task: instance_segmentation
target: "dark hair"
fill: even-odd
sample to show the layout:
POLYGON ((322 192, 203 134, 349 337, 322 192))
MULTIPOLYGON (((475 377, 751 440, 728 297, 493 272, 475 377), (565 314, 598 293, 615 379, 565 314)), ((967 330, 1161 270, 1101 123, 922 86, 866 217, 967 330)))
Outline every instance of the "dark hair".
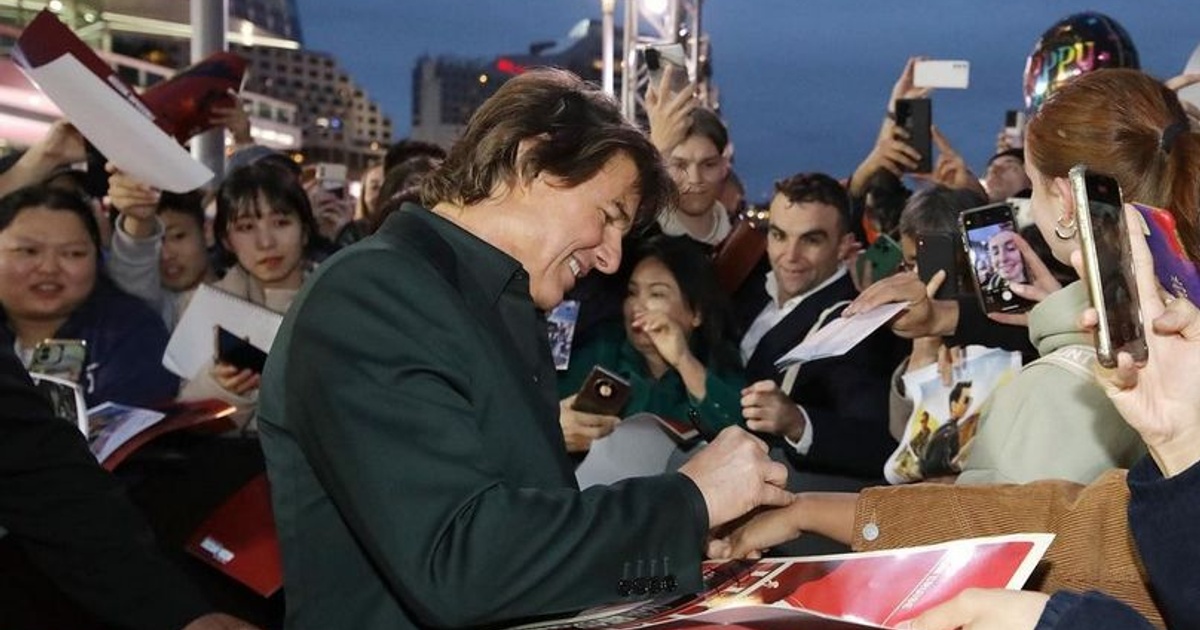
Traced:
POLYGON ((840 234, 846 234, 850 229, 850 206, 848 192, 839 182, 830 176, 822 173, 799 173, 775 182, 774 188, 776 193, 782 195, 792 204, 811 202, 820 203, 834 207, 837 211, 840 234))
POLYGON ((284 215, 298 217, 307 240, 305 256, 311 258, 319 241, 318 229, 308 197, 296 178, 289 172, 264 160, 260 160, 231 172, 222 182, 217 192, 216 204, 217 208, 213 229, 218 255, 223 265, 230 265, 236 263, 236 256, 226 249, 225 242, 229 228, 241 215, 250 214, 256 217, 262 216, 266 209, 260 206, 260 196, 271 209, 284 215))
POLYGON ((475 112, 458 142, 454 145, 442 166, 423 181, 421 196, 428 207, 444 202, 470 206, 491 196, 499 186, 531 181, 542 171, 562 179, 569 188, 590 180, 619 153, 627 156, 636 165, 640 203, 635 215, 635 228, 650 223, 660 208, 671 206, 674 185, 665 170, 658 152, 645 135, 624 118, 613 99, 566 70, 536 69, 509 80, 475 112), (532 141, 524 153, 517 155, 520 142, 532 141))
POLYGON ((639 243, 624 267, 623 275, 627 283, 639 262, 653 258, 663 263, 678 283, 684 301, 688 308, 701 316, 701 323, 688 340, 694 355, 715 371, 733 371, 741 368, 740 355, 734 341, 740 337, 733 321, 727 296, 719 285, 713 264, 703 245, 686 236, 673 236, 657 235, 639 243))
POLYGON ((1025 160, 1024 148, 1011 148, 999 152, 992 156, 988 161, 989 166, 994 162, 1002 158, 1009 157, 1015 158, 1023 164, 1024 164, 1025 160))
POLYGON ((203 194, 198 190, 185 193, 174 193, 167 191, 162 192, 156 211, 158 215, 168 211, 182 214, 190 218, 199 226, 203 228, 205 221, 205 217, 203 205, 203 194))
POLYGON ((385 174, 402 163, 415 157, 426 157, 438 160, 445 160, 447 153, 443 148, 435 144, 418 140, 406 139, 398 141, 389 146, 383 161, 383 169, 385 174))
POLYGON ((959 401, 963 391, 972 387, 972 381, 960 381, 955 384, 950 392, 949 399, 950 402, 955 402, 959 401))
POLYGON ((686 137, 700 136, 709 139, 715 146, 719 152, 723 153, 728 145, 729 139, 727 128, 718 115, 712 110, 702 107, 696 107, 690 113, 690 121, 686 137))
POLYGON ((968 189, 949 188, 941 185, 936 185, 916 193, 910 198, 901 214, 897 228, 900 235, 916 239, 919 235, 938 234, 955 234, 958 230, 958 217, 963 211, 987 204, 988 200, 982 193, 968 189))
POLYGON ((902 212, 913 193, 903 182, 900 177, 886 169, 879 169, 868 178, 865 188, 864 199, 868 194, 871 198, 870 209, 873 217, 879 224, 881 232, 891 235, 897 228, 902 212))
POLYGON ((6 230, 23 210, 39 207, 54 211, 68 212, 76 216, 82 222, 90 240, 95 249, 98 273, 102 268, 101 255, 103 250, 98 223, 86 198, 76 192, 45 184, 38 184, 21 188, 0 198, 0 231, 6 230))
POLYGON ((1116 178, 1126 200, 1137 201, 1169 210, 1175 218, 1183 246, 1192 262, 1200 261, 1200 135, 1190 130, 1188 117, 1177 95, 1157 80, 1137 70, 1127 69, 1101 69, 1075 77, 1052 93, 1031 120, 1027 128, 1028 156, 1037 171, 1047 177, 1066 177, 1072 166, 1083 163, 1090 169, 1116 178))

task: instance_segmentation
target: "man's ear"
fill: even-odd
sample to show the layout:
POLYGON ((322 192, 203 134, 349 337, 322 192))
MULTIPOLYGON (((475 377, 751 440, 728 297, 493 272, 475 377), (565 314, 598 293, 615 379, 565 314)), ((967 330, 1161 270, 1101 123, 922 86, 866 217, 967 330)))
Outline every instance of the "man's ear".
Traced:
POLYGON ((857 241, 855 235, 851 232, 847 232, 840 237, 837 247, 837 252, 839 260, 845 260, 851 251, 857 241))

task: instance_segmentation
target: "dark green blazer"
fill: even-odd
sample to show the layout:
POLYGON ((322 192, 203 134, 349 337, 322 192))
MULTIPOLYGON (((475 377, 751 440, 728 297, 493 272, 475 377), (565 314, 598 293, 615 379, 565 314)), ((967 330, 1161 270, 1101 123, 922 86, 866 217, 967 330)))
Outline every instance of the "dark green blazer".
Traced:
POLYGON ((698 591, 707 517, 702 495, 688 478, 675 474, 578 491, 557 420, 558 407, 545 324, 529 297, 528 277, 516 261, 428 210, 408 205, 387 221, 378 234, 336 254, 320 267, 296 299, 273 345, 260 392, 259 423, 283 554, 289 628, 373 628, 456 627, 497 623, 671 591, 698 591))

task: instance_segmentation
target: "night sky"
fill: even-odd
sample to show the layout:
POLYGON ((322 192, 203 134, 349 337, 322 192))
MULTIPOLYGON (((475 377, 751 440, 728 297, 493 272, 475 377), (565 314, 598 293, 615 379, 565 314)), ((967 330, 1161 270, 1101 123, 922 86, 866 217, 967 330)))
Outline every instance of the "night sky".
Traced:
MULTIPOLYGON (((1082 10, 1098 10, 1116 19, 1132 35, 1145 70, 1163 79, 1179 73, 1200 41, 1200 13, 1194 0, 1093 0, 1087 4, 1052 0, 705 0, 704 27, 712 39, 715 79, 721 90, 722 105, 736 148, 735 167, 746 182, 752 200, 766 197, 774 180, 798 171, 817 170, 847 176, 872 146, 890 88, 908 55, 971 61, 971 87, 965 91, 941 90, 934 95, 934 120, 976 170, 982 170, 1002 126, 1005 109, 1023 108, 1021 81, 1025 61, 1039 35, 1059 19, 1082 10)), ((397 136, 405 135, 410 125, 412 68, 421 53, 487 57, 525 51, 531 41, 559 39, 580 19, 600 17, 600 0, 299 0, 306 46, 333 53, 394 120, 397 136)), ((624 2, 618 2, 619 22, 624 2)))

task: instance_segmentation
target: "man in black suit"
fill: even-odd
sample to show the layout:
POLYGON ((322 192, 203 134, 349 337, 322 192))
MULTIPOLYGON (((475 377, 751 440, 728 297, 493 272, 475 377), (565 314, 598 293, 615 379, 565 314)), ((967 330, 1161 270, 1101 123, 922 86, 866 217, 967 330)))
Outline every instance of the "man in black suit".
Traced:
POLYGON ((768 459, 766 446, 739 428, 728 428, 678 472, 579 490, 558 420, 559 404, 544 315, 589 271, 613 274, 620 264, 622 236, 638 222, 648 222, 665 200, 668 177, 653 146, 600 91, 562 70, 535 70, 511 79, 477 110, 444 164, 423 183, 424 207, 411 204, 392 214, 375 235, 343 250, 316 270, 293 304, 270 351, 260 398, 259 423, 283 558, 289 627, 378 629, 489 626, 606 603, 702 589, 701 565, 707 532, 762 504, 787 504, 784 468, 768 459))
MULTIPOLYGON (((130 504, 115 479, 99 466, 73 422, 55 417, 48 400, 37 390, 9 346, 0 348, 0 524, 21 547, 28 558, 66 594, 102 621, 124 628, 155 630, 229 630, 252 627, 223 614, 216 613, 190 582, 156 550, 151 533, 136 508, 130 504)), ((33 613, 13 594, 0 592, 0 624, 7 628, 45 627, 45 619, 25 619, 33 613)))
POLYGON ((756 296, 739 301, 741 320, 746 333, 740 345, 750 385, 743 391, 743 410, 749 429, 782 436, 787 443, 783 450, 798 470, 837 474, 865 480, 881 479, 884 462, 897 445, 888 432, 888 378, 898 360, 893 335, 883 328, 845 355, 811 362, 800 366, 789 389, 784 386, 785 377, 773 363, 813 331, 836 318, 857 293, 843 261, 855 241, 849 229, 849 201, 845 189, 829 175, 801 173, 776 183, 776 192, 770 204, 767 251, 771 268, 756 296))

